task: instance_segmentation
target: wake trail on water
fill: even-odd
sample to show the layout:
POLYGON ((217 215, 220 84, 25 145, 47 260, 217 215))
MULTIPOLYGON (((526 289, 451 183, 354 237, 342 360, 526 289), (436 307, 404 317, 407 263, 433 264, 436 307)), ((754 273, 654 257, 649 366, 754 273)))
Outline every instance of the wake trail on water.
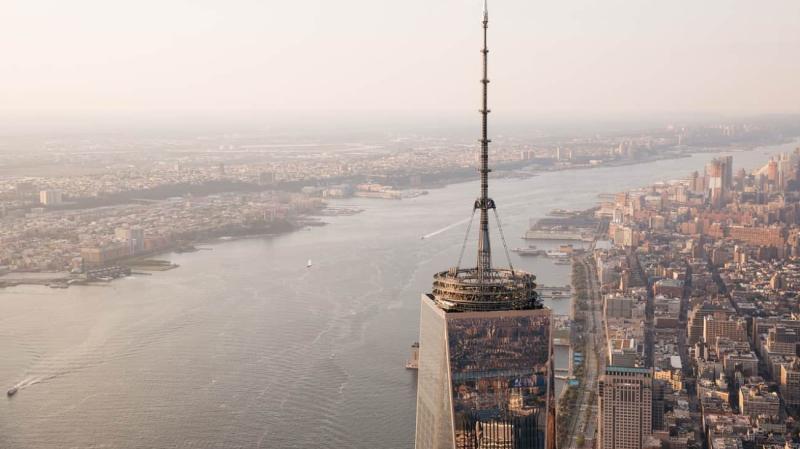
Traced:
POLYGON ((450 230, 454 228, 469 222, 473 217, 469 217, 467 218, 451 224, 445 227, 423 236, 422 237, 423 240, 431 238, 441 234, 450 230))
POLYGON ((120 360, 138 355, 143 349, 164 339, 186 327, 193 324, 192 310, 187 310, 182 315, 163 321, 140 321, 112 334, 103 334, 96 338, 91 338, 78 345, 67 348, 56 354, 39 358, 35 364, 28 369, 23 380, 19 381, 14 387, 20 391, 28 387, 53 381, 62 377, 76 374, 88 369, 107 363, 114 363, 120 360))
POLYGON ((58 376, 56 374, 49 376, 29 376, 15 384, 12 388, 21 391, 26 388, 46 381, 58 376))

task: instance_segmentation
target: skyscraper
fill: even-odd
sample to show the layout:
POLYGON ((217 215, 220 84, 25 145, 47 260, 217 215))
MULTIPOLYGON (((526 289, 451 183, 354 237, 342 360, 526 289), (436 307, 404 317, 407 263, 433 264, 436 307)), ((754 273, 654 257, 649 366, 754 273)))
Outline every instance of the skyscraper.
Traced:
POLYGON ((56 205, 60 205, 63 203, 62 196, 62 192, 59 190, 44 190, 40 192, 40 204, 48 206, 56 205))
POLYGON ((706 172, 708 179, 709 198, 712 208, 718 208, 722 207, 729 202, 733 183, 733 177, 732 173, 733 160, 732 156, 724 156, 712 160, 707 166, 706 172))
POLYGON ((652 369, 608 366, 599 384, 599 414, 598 418, 599 442, 599 449, 641 449, 647 437, 652 434, 653 380, 652 369))
POLYGON ((496 213, 495 203, 488 195, 488 82, 488 11, 484 1, 483 24, 484 36, 483 61, 482 132, 480 162, 481 192, 473 207, 473 214, 480 212, 477 264, 473 269, 457 267, 435 274, 432 293, 421 296, 419 370, 416 431, 416 449, 475 449, 484 448, 509 449, 550 448, 554 442, 555 402, 552 396, 551 341, 551 314, 539 302, 534 275, 513 269, 509 259, 509 268, 499 269, 492 266, 489 224, 489 209, 496 213))

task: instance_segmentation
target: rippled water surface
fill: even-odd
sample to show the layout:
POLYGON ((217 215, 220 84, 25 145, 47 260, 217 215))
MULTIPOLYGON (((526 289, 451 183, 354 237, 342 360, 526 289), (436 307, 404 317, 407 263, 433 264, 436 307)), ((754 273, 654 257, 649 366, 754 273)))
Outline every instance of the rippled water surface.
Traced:
MULTIPOLYGON (((0 290, 0 387, 21 386, 16 397, 0 400, 0 448, 413 448, 416 373, 403 369, 411 343, 417 339, 420 294, 429 290, 432 273, 455 264, 467 225, 462 224, 423 241, 421 237, 468 218, 477 183, 463 183, 432 191, 430 195, 404 201, 352 200, 342 202, 367 209, 361 215, 329 218, 330 225, 272 238, 257 238, 206 245, 214 250, 165 256, 182 266, 177 270, 116 281, 104 286, 54 290, 37 286, 0 290)), ((519 238, 531 217, 541 217, 554 208, 585 208, 596 204, 597 194, 645 185, 655 180, 681 177, 702 166, 712 155, 699 155, 691 158, 621 167, 551 173, 528 179, 493 181, 491 194, 499 205, 509 247, 525 245, 519 238)), ((541 285, 563 285, 569 282, 569 266, 556 266, 544 259, 512 256, 514 265, 538 274, 541 285)), ((751 167, 767 158, 763 152, 792 149, 788 146, 735 154, 735 165, 751 167)), ((495 262, 505 264, 498 235, 494 235, 495 262)), ((568 313, 568 300, 550 305, 559 313, 568 313)), ((464 260, 473 265, 474 246, 469 246, 464 260)))

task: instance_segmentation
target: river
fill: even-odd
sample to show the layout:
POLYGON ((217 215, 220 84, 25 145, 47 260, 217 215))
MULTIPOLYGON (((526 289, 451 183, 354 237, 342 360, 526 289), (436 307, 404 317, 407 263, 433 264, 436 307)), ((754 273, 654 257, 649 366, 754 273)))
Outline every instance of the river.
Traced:
MULTIPOLYGON (((100 286, 73 287, 65 291, 25 285, 0 291, 0 387, 21 386, 16 396, 0 401, 0 448, 404 448, 413 448, 416 374, 403 368, 412 342, 417 340, 420 293, 429 291, 432 273, 455 265, 467 225, 462 224, 424 240, 420 238, 468 218, 479 186, 473 181, 431 191, 429 195, 402 201, 354 199, 336 202, 366 209, 362 214, 326 218, 330 225, 270 238, 256 238, 211 244, 211 251, 166 256, 181 268, 148 276, 135 276, 100 286)), ((693 157, 628 166, 552 172, 526 179, 492 180, 490 194, 497 202, 509 247, 519 246, 530 218, 544 217, 553 208, 576 209, 594 206, 599 195, 682 177, 703 167, 715 154, 698 154, 693 157)), ((521 258, 511 253, 512 264, 537 274, 542 285, 568 284, 570 267, 555 265, 543 258, 521 258)), ((752 168, 767 161, 766 152, 791 151, 796 143, 734 154, 734 166, 752 168)), ((506 264, 499 236, 494 234, 495 265, 506 264)), ((474 264, 475 244, 468 245, 464 264, 474 264)), ((568 300, 551 305, 557 313, 568 313, 568 300)))

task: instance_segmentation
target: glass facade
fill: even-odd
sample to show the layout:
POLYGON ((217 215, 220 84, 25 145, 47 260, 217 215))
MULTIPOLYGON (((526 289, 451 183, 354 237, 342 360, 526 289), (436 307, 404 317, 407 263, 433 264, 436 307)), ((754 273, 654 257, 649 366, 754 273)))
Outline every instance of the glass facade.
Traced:
POLYGON ((453 448, 452 411, 447 357, 445 312, 436 306, 427 295, 423 295, 421 303, 420 328, 420 337, 417 402, 416 435, 416 449, 426 449, 453 448))
POLYGON ((416 449, 545 449, 545 444, 549 383, 549 365, 551 350, 551 313, 548 309, 513 311, 447 313, 439 308, 427 295, 423 295, 420 322, 420 351, 417 414, 416 449))
POLYGON ((550 310, 545 310, 458 313, 447 315, 447 333, 453 409, 455 449, 522 449, 545 448, 550 350, 550 310))

